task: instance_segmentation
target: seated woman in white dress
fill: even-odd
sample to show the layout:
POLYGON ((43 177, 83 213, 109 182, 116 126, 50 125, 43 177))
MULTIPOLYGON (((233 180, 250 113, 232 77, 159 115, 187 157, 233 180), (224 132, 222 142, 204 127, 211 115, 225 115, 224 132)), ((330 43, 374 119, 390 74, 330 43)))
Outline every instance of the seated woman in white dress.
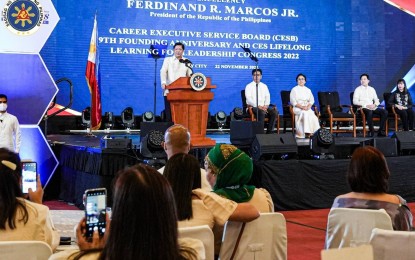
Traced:
POLYGON ((312 109, 314 102, 314 98, 312 93, 310 89, 305 86, 306 80, 306 76, 302 74, 297 74, 296 80, 298 85, 293 88, 290 93, 290 102, 293 108, 295 116, 296 138, 303 138, 311 136, 312 134, 320 128, 320 125, 317 117, 312 109))

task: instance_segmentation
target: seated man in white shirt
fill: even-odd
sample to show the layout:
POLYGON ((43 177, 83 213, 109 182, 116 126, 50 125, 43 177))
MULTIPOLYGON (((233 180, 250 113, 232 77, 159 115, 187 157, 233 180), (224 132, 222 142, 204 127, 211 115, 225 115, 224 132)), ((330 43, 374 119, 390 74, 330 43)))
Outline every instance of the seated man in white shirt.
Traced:
POLYGON ((378 134, 379 137, 383 137, 386 136, 385 131, 386 122, 388 113, 385 109, 378 108, 380 103, 376 93, 376 90, 372 87, 368 85, 370 81, 368 74, 361 74, 360 79, 361 85, 357 87, 354 92, 353 99, 353 104, 361 106, 362 110, 365 114, 367 123, 370 131, 369 136, 374 137, 373 114, 379 115, 380 119, 378 134))
POLYGON ((246 102, 248 107, 252 107, 252 111, 256 116, 258 113, 258 121, 263 122, 265 119, 265 117, 267 114, 269 119, 266 133, 268 134, 273 132, 275 125, 276 117, 278 116, 278 112, 274 106, 270 106, 270 93, 267 85, 261 82, 262 76, 262 69, 253 69, 252 72, 253 81, 246 86, 245 91, 246 102), (257 91, 258 93, 258 101, 257 98, 257 91))

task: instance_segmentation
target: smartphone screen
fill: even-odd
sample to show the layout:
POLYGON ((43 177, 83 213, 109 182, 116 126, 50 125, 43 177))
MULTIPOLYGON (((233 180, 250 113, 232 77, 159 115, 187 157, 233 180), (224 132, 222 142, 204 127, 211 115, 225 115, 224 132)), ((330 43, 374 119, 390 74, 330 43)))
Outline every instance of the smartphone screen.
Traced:
POLYGON ((105 233, 106 219, 106 188, 100 188, 98 189, 85 190, 85 206, 86 228, 86 237, 92 237, 93 231, 98 230, 100 237, 105 233))
POLYGON ((23 170, 22 171, 22 192, 27 194, 30 187, 32 189, 32 191, 36 191, 37 183, 37 163, 35 162, 23 162, 22 165, 23 170))

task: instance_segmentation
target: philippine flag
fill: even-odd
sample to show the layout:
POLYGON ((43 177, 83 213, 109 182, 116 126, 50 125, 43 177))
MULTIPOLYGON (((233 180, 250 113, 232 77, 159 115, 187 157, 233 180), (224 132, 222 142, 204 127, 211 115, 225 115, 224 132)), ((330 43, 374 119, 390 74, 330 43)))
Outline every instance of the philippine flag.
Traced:
POLYGON ((95 14, 93 30, 90 43, 88 59, 87 63, 85 76, 88 84, 91 95, 91 129, 96 130, 100 128, 102 119, 102 109, 101 98, 100 79, 99 60, 98 37, 98 32, 96 15, 95 14))

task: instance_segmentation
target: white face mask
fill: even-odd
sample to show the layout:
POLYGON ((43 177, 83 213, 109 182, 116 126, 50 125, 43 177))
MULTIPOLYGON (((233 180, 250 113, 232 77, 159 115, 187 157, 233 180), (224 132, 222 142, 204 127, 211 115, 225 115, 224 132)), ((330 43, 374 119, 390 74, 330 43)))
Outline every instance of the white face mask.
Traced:
POLYGON ((0 103, 0 112, 5 112, 7 109, 7 104, 3 103, 0 103))

